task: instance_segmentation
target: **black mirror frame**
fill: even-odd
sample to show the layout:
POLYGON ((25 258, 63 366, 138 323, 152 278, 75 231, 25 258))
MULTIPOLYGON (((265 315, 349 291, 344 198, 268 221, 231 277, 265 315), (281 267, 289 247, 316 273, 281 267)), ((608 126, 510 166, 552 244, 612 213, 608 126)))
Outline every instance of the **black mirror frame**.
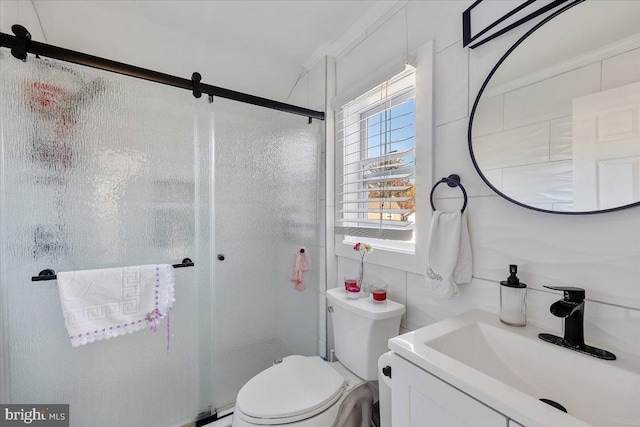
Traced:
POLYGON ((586 0, 576 0, 571 3, 561 8, 547 17, 528 31, 510 47, 493 68, 485 80, 480 89, 473 105, 469 119, 468 132, 468 144, 469 150, 473 164, 477 172, 485 183, 488 186, 498 195, 512 203, 531 210, 547 213, 565 215, 580 215, 597 214, 617 211, 634 207, 640 206, 640 201, 618 207, 593 211, 568 212, 562 211, 553 211, 530 206, 509 197, 494 187, 482 172, 478 164, 474 155, 472 141, 472 134, 473 120, 481 97, 486 87, 493 76, 500 66, 513 51, 525 40, 532 34, 549 21, 575 6, 586 0))

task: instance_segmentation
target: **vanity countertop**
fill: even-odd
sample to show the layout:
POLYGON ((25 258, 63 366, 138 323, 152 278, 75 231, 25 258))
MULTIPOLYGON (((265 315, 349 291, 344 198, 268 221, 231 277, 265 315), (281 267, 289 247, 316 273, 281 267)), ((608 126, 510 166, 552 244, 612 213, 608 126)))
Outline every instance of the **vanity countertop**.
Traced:
POLYGON ((500 321, 497 315, 479 310, 472 310, 456 317, 450 318, 394 338, 389 341, 389 348, 400 356, 526 427, 640 426, 640 407, 637 403, 640 386, 640 358, 611 349, 618 357, 613 361, 605 361, 541 341, 537 335, 547 331, 533 324, 520 328, 507 326, 500 321), (541 398, 549 399, 566 407, 568 415, 540 401, 541 398))

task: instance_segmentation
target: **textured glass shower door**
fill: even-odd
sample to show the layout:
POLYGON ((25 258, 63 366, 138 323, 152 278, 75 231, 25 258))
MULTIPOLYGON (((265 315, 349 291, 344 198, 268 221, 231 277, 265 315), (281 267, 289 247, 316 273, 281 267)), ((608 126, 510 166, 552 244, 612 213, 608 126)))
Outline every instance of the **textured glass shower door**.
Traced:
POLYGON ((210 106, 203 100, 195 100, 189 92, 103 72, 30 57, 26 64, 11 57, 6 50, 0 50, 0 268, 2 379, 0 388, 2 403, 69 403, 71 426, 173 426, 189 421, 212 401, 211 370, 212 335, 211 324, 212 273, 211 250, 213 243, 211 224, 212 138, 210 106), (72 349, 66 332, 55 281, 32 282, 30 277, 47 268, 63 271, 158 263, 179 263, 185 256, 193 259, 196 268, 176 269, 176 302, 171 314, 171 350, 167 355, 164 322, 158 333, 140 332, 72 349))
POLYGON ((307 123, 307 118, 216 98, 214 102, 215 142, 215 220, 216 252, 224 255, 224 261, 215 260, 214 323, 215 336, 214 355, 214 405, 220 408, 235 401, 236 394, 245 382, 276 360, 292 354, 318 355, 318 314, 320 282, 324 276, 322 187, 323 175, 320 165, 323 136, 322 122, 307 123), (289 280, 298 246, 306 246, 311 262, 311 269, 305 275, 306 290, 298 293, 289 280))

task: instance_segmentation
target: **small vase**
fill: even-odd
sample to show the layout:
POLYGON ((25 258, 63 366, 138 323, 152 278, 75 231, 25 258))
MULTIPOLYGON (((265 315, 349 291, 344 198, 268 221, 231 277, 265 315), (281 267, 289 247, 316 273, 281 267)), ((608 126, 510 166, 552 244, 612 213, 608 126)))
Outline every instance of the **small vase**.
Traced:
POLYGON ((366 280, 365 281, 364 264, 364 260, 362 259, 359 267, 358 284, 360 288, 360 297, 363 298, 367 298, 370 294, 369 286, 366 280))

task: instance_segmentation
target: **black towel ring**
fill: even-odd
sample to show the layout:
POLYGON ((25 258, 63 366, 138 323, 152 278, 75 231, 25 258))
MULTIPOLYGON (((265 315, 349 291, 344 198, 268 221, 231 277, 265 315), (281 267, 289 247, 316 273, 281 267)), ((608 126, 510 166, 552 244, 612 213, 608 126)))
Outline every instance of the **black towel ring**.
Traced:
POLYGON ((460 176, 456 174, 452 174, 447 177, 444 177, 434 185, 431 191, 430 195, 430 199, 431 205, 434 211, 436 210, 435 205, 434 207, 433 197, 436 187, 442 183, 447 183, 448 186, 452 188, 456 186, 460 188, 463 194, 464 202, 461 210, 462 214, 466 208, 467 204, 467 194, 465 189, 460 182, 460 176))

